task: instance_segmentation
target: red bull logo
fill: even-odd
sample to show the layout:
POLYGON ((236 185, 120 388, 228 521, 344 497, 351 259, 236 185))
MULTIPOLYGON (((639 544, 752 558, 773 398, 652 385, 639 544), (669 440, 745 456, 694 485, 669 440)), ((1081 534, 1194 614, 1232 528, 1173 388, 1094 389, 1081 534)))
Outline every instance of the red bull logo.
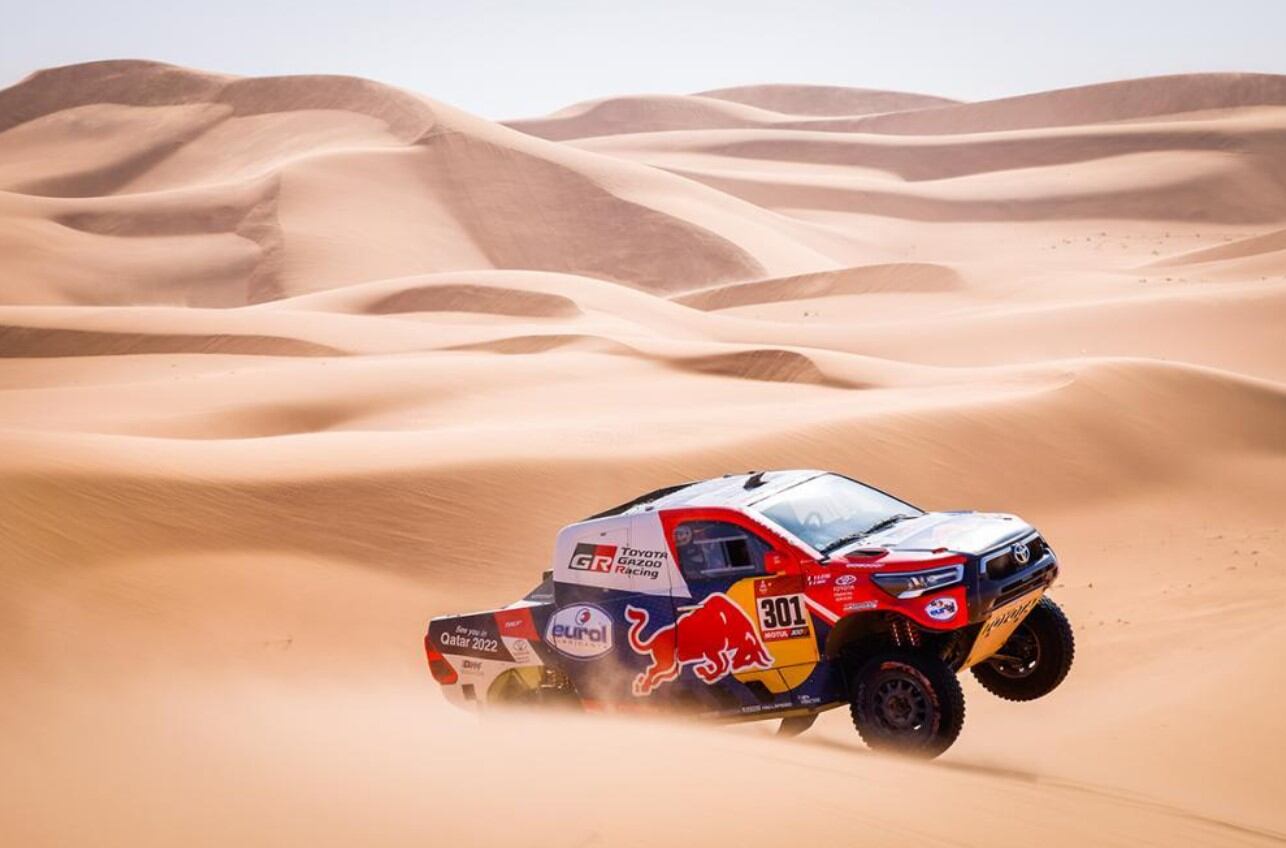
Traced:
POLYGON ((685 665, 693 665, 695 674, 707 684, 713 684, 735 672, 771 668, 773 662, 748 615, 725 594, 715 592, 699 605, 682 610, 674 624, 659 628, 648 637, 642 636, 650 618, 648 610, 626 606, 625 617, 630 623, 628 638, 631 648, 640 655, 651 655, 650 666, 633 681, 633 693, 638 696, 647 696, 662 684, 677 679, 685 665))

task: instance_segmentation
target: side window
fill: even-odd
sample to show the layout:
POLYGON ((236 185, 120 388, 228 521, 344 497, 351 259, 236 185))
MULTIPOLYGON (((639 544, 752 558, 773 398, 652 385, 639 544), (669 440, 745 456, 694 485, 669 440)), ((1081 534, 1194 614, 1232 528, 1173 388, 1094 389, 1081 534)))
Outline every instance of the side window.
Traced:
POLYGON ((765 554, 770 550, 770 546, 753 533, 734 524, 714 521, 688 521, 675 527, 674 542, 682 572, 687 579, 731 577, 764 573, 765 554))

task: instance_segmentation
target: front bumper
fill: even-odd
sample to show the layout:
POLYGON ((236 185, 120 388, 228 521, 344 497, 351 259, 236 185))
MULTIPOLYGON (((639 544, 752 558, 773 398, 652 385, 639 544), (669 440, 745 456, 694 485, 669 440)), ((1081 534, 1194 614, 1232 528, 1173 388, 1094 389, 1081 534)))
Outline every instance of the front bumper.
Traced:
POLYGON ((1053 584, 1060 571, 1054 551, 1034 532, 976 557, 966 569, 966 592, 970 623, 983 623, 999 609, 1039 589, 1044 590, 1053 584), (1029 560, 1023 564, 1016 559, 1015 548, 1024 547, 1029 553, 1029 560))

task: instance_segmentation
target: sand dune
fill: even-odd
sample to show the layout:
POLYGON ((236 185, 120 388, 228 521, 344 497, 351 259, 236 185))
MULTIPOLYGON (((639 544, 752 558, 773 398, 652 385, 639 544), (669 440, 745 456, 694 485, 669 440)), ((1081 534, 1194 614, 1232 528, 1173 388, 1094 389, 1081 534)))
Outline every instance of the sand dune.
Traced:
POLYGON ((507 121, 505 125, 552 141, 663 131, 785 127, 794 126, 806 116, 854 116, 928 108, 956 103, 947 99, 922 95, 840 87, 788 85, 765 85, 719 89, 692 95, 646 95, 605 98, 572 105, 545 117, 507 121))
POLYGON ((1265 254, 1271 254, 1286 251, 1286 229, 1242 239, 1239 239, 1223 245, 1200 249, 1169 257, 1152 263, 1153 267, 1164 268, 1251 258, 1258 258, 1265 254))
POLYGON ((892 291, 897 293, 949 291, 960 286, 958 275, 950 268, 929 263, 891 263, 884 265, 864 266, 792 277, 732 284, 691 292, 675 298, 677 302, 701 309, 719 309, 760 303, 802 300, 820 297, 892 291))
POLYGON ((733 87, 699 92, 700 96, 736 102, 785 114, 817 116, 846 116, 903 111, 953 104, 957 101, 937 96, 859 88, 814 85, 766 84, 733 87))
POLYGON ((907 135, 968 134, 1204 116, 1209 112, 1286 106, 1286 84, 1280 76, 1263 74, 1191 74, 1098 84, 977 103, 966 103, 903 93, 809 87, 750 86, 686 96, 662 95, 609 98, 575 105, 546 117, 506 122, 512 127, 557 140, 664 130, 729 128, 763 123, 779 129, 907 135), (731 101, 744 109, 709 103, 713 100, 731 101))
POLYGON ((40 73, 4 93, 13 115, 26 119, 4 132, 0 152, 41 148, 58 173, 31 172, 16 155, 2 156, 15 170, 0 172, 0 190, 18 196, 10 213, 27 232, 6 258, 40 281, 45 302, 128 302, 187 303, 263 302, 287 294, 391 276, 484 267, 530 268, 582 273, 653 289, 671 289, 693 278, 716 282, 765 271, 787 273, 831 267, 847 240, 767 212, 671 175, 549 144, 429 101, 364 81, 311 78, 236 80, 127 61, 40 73), (206 285, 173 285, 174 251, 196 258, 206 285), (122 284, 103 294, 91 269, 122 260, 130 256, 122 284), (197 232, 186 245, 169 238, 184 217, 197 232), (43 97, 44 92, 75 86, 70 100, 43 97), (346 210, 338 220, 329 210, 340 197, 346 210), (209 292, 221 279, 236 292, 209 292), (211 185, 224 197, 212 210, 211 185), (81 124, 89 131, 68 133, 68 126, 81 124))
POLYGON ((539 137, 557 141, 598 136, 638 132, 768 126, 789 120, 784 116, 755 106, 700 96, 649 95, 642 96, 609 98, 575 105, 545 118, 508 121, 508 126, 539 137))
POLYGON ((147 62, 112 61, 43 71, 0 93, 0 682, 5 685, 1 833, 12 844, 653 844, 656 831, 717 845, 806 840, 1014 845, 1270 845, 1286 840, 1281 756, 1283 529, 1286 465, 1286 77, 1226 74, 1132 80, 982 103, 860 89, 765 84, 679 96, 621 96, 501 125, 375 82, 335 77, 244 79, 147 62), (729 729, 566 716, 470 717, 446 709, 423 667, 420 637, 428 615, 512 601, 545 568, 557 527, 652 487, 738 469, 834 467, 932 508, 1005 509, 1032 519, 1057 546, 1066 568, 1055 594, 1077 624, 1078 664, 1064 688, 1033 705, 1003 704, 966 680, 969 715, 960 743, 933 765, 867 754, 838 710, 794 743, 768 738, 769 727, 729 729), (785 816, 753 813, 796 787, 785 816), (904 804, 908 795, 934 798, 934 815, 904 804))
POLYGON ((813 122, 814 129, 904 134, 973 133, 1131 121, 1206 112, 1286 105, 1286 81, 1279 75, 1259 74, 1211 73, 1146 78, 1091 85, 977 103, 957 104, 905 113, 813 122))
POLYGON ((503 315, 557 317, 577 314, 579 310, 573 301, 559 295, 516 289, 468 285, 441 284, 400 291, 380 299, 369 305, 368 310, 374 314, 386 314, 448 311, 490 313, 503 315))

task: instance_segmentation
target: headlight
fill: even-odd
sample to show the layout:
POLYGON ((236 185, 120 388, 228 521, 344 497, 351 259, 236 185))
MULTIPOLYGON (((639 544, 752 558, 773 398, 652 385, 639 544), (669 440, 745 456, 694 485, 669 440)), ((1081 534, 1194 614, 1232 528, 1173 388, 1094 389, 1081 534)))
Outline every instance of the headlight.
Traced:
POLYGON ((872 581, 882 589, 892 595, 901 599, 918 597, 928 592, 936 591, 962 582, 964 570, 962 564, 947 567, 921 571, 872 575, 872 581))

